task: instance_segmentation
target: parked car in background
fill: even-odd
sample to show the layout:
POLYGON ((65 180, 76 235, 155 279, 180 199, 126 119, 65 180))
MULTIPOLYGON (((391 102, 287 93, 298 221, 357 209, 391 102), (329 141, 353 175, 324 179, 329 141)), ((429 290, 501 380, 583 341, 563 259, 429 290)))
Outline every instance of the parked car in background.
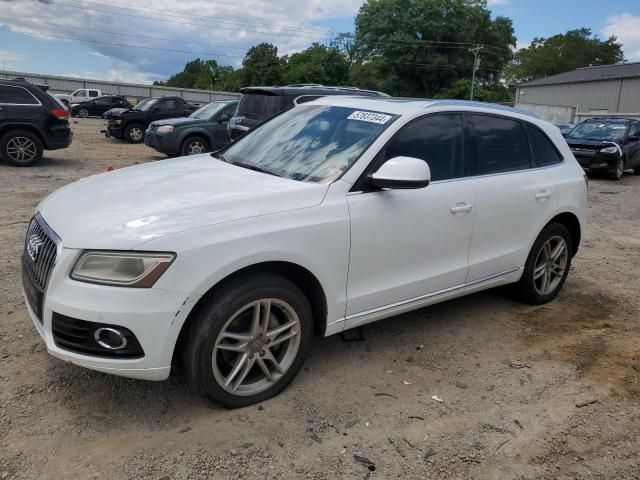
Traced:
POLYGON ((577 124, 567 123, 558 123, 554 125, 559 128, 562 134, 566 136, 576 125, 577 124))
POLYGON ((197 110, 187 117, 175 118, 155 121, 150 124, 145 135, 145 144, 161 153, 171 156, 180 155, 184 156, 199 154, 220 149, 229 143, 228 123, 238 105, 238 101, 217 101, 208 104, 197 110))
POLYGON ((55 96, 62 102, 66 105, 69 106, 74 103, 78 103, 97 98, 102 96, 101 90, 97 89, 93 89, 81 88, 83 89, 78 89, 73 92, 69 94, 56 94, 55 96))
POLYGON ((6 80, 0 80, 0 157, 13 166, 32 166, 41 160, 44 150, 54 150, 68 147, 72 140, 72 132, 68 123, 69 114, 67 109, 61 102, 38 86, 27 82, 6 80))
POLYGON ((72 104, 70 106, 70 112, 72 116, 78 116, 84 118, 91 116, 102 116, 105 112, 114 108, 122 108, 125 110, 132 108, 133 106, 124 96, 108 95, 94 99, 72 104))
POLYGON ((522 300, 536 305, 551 301, 562 290, 583 232, 588 192, 584 174, 557 128, 537 118, 511 108, 471 102, 342 97, 329 96, 291 109, 269 120, 220 152, 139 165, 86 178, 48 196, 38 207, 27 231, 23 261, 23 280, 28 311, 50 354, 81 366, 113 374, 151 380, 166 380, 175 361, 191 388, 228 407, 241 407, 263 401, 281 392, 301 369, 315 332, 330 335, 425 306, 505 284, 514 284, 522 300), (31 244, 46 244, 39 253, 31 244))
POLYGON ((135 109, 139 110, 143 108, 146 104, 155 98, 145 98, 138 101, 134 106, 127 108, 119 107, 108 110, 102 114, 102 118, 108 119, 113 116, 124 112, 130 109, 135 109))
POLYGON ((621 180, 625 169, 633 169, 635 174, 640 175, 640 121, 631 119, 609 118, 596 118, 586 120, 579 124, 566 135, 566 140, 579 163, 588 172, 604 172, 611 180, 621 180))
POLYGON ((166 96, 168 97, 153 98, 146 102, 139 108, 130 109, 118 114, 113 115, 109 118, 108 127, 104 132, 107 137, 112 137, 126 140, 133 143, 140 143, 144 141, 145 132, 150 123, 157 120, 187 116, 198 108, 187 103, 182 98, 175 96, 166 96))
POLYGON ((353 87, 336 87, 311 84, 291 85, 284 87, 247 87, 240 90, 242 96, 236 112, 229 122, 229 133, 231 140, 235 140, 269 118, 285 110, 292 108, 295 104, 308 102, 329 95, 348 95, 368 97, 388 97, 386 93, 360 89, 353 87))

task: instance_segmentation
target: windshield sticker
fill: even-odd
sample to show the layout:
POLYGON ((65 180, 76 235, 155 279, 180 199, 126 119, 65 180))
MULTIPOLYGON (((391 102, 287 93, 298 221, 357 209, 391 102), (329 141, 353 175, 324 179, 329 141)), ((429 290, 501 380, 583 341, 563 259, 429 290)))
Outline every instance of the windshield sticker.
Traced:
POLYGON ((355 111, 346 118, 349 120, 354 120, 363 121, 371 123, 382 124, 386 124, 392 117, 391 115, 387 115, 379 113, 370 112, 364 111, 355 111))

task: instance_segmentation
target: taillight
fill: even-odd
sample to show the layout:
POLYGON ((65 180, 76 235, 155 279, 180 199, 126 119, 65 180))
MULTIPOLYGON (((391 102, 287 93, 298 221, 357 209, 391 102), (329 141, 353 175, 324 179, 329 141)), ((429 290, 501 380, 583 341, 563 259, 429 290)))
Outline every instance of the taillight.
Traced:
POLYGON ((57 118, 61 120, 66 120, 69 118, 69 114, 67 110, 63 109, 54 109, 49 112, 57 118))

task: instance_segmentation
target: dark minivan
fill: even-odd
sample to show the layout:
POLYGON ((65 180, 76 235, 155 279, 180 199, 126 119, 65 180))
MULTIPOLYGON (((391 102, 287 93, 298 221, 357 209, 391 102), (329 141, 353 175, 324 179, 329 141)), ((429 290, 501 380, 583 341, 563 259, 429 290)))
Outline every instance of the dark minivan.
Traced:
POLYGON ((72 132, 68 123, 69 112, 61 102, 38 86, 24 81, 0 80, 0 157, 13 166, 30 166, 40 161, 44 150, 52 150, 65 148, 69 146, 72 140, 72 132))
POLYGON ((229 122, 229 133, 231 140, 235 140, 271 117, 300 103, 304 103, 322 97, 330 95, 344 95, 378 97, 389 97, 383 92, 359 89, 355 87, 337 87, 312 84, 303 84, 301 85, 291 85, 280 87, 247 87, 240 90, 242 96, 235 114, 229 122))

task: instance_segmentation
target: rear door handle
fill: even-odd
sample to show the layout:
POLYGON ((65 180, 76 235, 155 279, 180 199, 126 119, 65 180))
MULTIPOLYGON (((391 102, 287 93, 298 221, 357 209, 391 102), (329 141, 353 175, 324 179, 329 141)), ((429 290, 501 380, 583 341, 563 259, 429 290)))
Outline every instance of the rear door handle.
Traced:
POLYGON ((459 203, 452 207, 450 208, 450 212, 455 215, 468 213, 472 210, 473 206, 474 205, 463 203, 459 203))
POLYGON ((536 192, 535 198, 538 200, 544 200, 550 198, 552 194, 550 191, 546 190, 542 190, 537 193, 536 192))

